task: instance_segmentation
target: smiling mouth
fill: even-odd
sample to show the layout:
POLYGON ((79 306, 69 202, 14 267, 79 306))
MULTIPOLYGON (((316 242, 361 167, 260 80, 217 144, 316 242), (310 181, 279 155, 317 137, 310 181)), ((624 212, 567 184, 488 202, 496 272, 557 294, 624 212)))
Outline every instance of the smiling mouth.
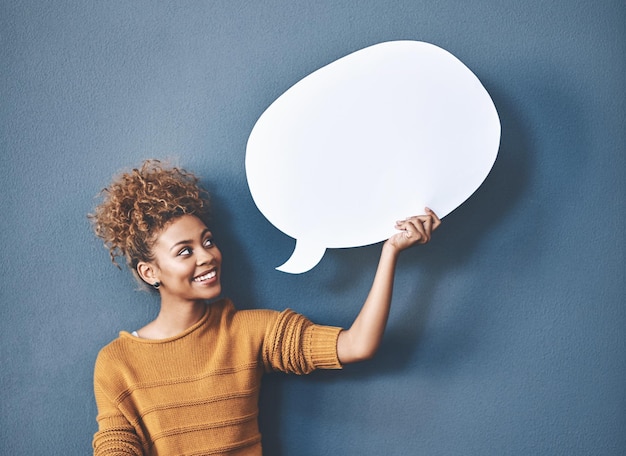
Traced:
POLYGON ((196 282, 201 282, 212 279, 217 276, 217 270, 212 270, 200 276, 194 278, 193 281, 196 282))

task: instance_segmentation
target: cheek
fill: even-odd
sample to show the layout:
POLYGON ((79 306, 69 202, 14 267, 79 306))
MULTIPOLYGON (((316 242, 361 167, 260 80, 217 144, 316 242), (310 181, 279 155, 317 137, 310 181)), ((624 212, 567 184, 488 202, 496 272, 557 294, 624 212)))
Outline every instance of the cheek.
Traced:
POLYGON ((195 269, 191 263, 183 262, 172 262, 164 266, 161 269, 162 274, 166 276, 183 278, 187 278, 188 276, 192 275, 195 269))

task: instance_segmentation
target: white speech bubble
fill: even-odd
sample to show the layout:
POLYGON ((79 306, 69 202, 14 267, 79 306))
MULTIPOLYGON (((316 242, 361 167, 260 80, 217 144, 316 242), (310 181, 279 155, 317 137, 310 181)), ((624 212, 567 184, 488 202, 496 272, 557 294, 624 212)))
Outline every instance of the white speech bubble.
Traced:
POLYGON ((291 259, 276 269, 294 274, 308 271, 320 261, 326 249, 364 246, 385 240, 395 233, 394 222, 423 212, 426 205, 443 218, 470 197, 486 178, 496 159, 500 140, 500 123, 493 101, 476 76, 452 54, 432 44, 414 41, 393 41, 375 45, 350 54, 316 71, 298 82, 272 103, 257 121, 248 139, 245 166, 250 191, 259 210, 278 229, 297 240, 291 259))

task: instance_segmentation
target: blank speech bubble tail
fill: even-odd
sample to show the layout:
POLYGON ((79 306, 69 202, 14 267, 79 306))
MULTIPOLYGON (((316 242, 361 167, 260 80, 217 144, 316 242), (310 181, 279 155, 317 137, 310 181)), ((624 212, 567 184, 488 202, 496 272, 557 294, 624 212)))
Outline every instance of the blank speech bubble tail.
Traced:
POLYGON ((307 242, 303 240, 297 240, 294 251, 289 259, 282 265, 276 268, 278 271, 294 274, 298 274, 306 272, 310 270, 317 265, 324 255, 326 248, 313 244, 307 242))

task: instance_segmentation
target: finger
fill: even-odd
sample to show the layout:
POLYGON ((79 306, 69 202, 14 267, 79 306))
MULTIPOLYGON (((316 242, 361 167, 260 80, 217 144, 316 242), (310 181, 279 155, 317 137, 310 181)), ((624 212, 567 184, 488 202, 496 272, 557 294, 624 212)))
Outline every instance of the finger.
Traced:
POLYGON ((434 218, 427 214, 423 214, 425 215, 420 215, 411 217, 406 220, 411 220, 418 221, 424 225, 425 227, 429 227, 434 225, 434 218))
POLYGON ((430 233, 428 229, 424 225, 424 220, 420 217, 413 217, 408 220, 407 226, 412 235, 416 237, 416 242, 422 244, 429 242, 430 238, 430 233))
POLYGON ((434 211, 427 207, 425 209, 428 216, 430 216, 432 220, 432 226, 431 230, 433 231, 437 229, 441 224, 441 221, 434 211))
POLYGON ((426 216, 424 217, 420 217, 420 221, 421 221, 424 228, 428 234, 429 238, 432 231, 433 224, 433 220, 430 216, 426 216))
POLYGON ((410 224, 409 219, 404 219, 406 220, 400 220, 396 222, 395 227, 397 230, 402 231, 405 237, 410 237, 412 236, 412 232, 415 232, 415 228, 413 228, 410 224))

